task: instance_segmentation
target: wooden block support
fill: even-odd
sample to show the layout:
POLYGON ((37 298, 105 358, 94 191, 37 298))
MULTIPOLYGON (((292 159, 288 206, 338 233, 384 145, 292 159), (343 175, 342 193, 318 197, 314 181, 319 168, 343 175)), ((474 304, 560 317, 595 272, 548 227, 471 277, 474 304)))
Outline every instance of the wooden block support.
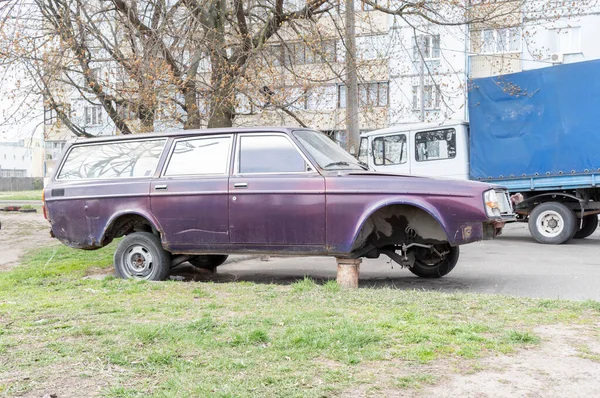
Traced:
POLYGON ((355 289, 358 288, 359 274, 360 265, 362 261, 361 259, 351 259, 337 258, 337 283, 343 288, 355 289))

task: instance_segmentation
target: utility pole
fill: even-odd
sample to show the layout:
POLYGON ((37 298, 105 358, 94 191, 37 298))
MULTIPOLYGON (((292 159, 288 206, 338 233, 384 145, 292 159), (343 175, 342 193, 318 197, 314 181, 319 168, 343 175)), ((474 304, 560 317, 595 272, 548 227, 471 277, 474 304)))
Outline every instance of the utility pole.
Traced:
POLYGON ((358 155, 359 139, 359 120, 358 97, 358 83, 356 63, 355 17, 354 0, 345 0, 345 18, 346 64, 347 75, 346 76, 346 117, 347 149, 352 155, 358 155))
POLYGON ((420 78, 420 121, 423 122, 425 121, 425 100, 424 93, 425 89, 424 84, 424 66, 425 64, 423 52, 422 52, 425 47, 424 40, 428 40, 423 36, 419 36, 421 37, 417 37, 417 48, 420 58, 420 72, 419 70, 420 78))

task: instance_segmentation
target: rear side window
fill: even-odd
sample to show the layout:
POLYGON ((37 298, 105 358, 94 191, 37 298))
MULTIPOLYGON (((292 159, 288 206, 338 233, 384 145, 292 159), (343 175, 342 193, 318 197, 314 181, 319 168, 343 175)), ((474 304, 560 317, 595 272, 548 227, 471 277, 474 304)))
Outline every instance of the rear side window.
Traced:
POLYGON ((307 167, 306 163, 301 155, 288 138, 281 136, 242 136, 240 140, 239 173, 278 173, 305 172, 307 167))
POLYGON ((214 137, 180 141, 176 143, 170 160, 164 176, 227 174, 227 167, 232 139, 230 135, 226 137, 214 137))
POLYGON ((373 151, 374 163, 377 165, 392 165, 403 164, 407 162, 407 140, 405 134, 400 134, 396 135, 375 138, 373 141, 373 151))
POLYGON ((456 157, 456 134, 455 129, 444 129, 442 130, 420 132, 415 135, 415 156, 417 161, 425 161, 434 160, 451 159, 456 157))
POLYGON ((140 177, 149 177, 153 176, 166 141, 164 138, 160 140, 153 140, 118 142, 77 146, 71 149, 56 179, 63 180, 90 179, 125 178, 140 177))

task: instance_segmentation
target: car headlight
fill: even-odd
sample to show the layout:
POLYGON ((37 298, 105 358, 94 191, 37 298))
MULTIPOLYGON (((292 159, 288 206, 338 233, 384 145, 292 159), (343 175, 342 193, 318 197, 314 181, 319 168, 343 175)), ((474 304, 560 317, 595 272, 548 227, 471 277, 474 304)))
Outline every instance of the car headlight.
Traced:
POLYGON ((484 202, 486 213, 488 217, 501 217, 501 213, 496 192, 492 189, 484 192, 484 202))

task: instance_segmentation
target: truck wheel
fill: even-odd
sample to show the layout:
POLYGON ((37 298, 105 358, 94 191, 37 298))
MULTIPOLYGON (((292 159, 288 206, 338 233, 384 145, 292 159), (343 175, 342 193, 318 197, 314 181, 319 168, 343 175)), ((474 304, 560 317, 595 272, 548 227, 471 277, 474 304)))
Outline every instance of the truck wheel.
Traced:
POLYGON ((226 255, 201 255, 188 260, 190 264, 191 264, 195 267, 205 269, 214 272, 218 266, 222 264, 227 260, 228 256, 226 255))
POLYGON ((457 264, 459 257, 459 246, 453 247, 448 245, 444 247, 435 247, 438 252, 448 251, 448 253, 441 258, 434 251, 427 249, 420 249, 415 252, 415 262, 413 266, 409 268, 412 273, 423 278, 439 278, 448 274, 457 264))
POLYGON ((594 214, 594 215, 583 216, 583 221, 582 228, 578 230, 579 222, 576 223, 576 231, 572 239, 583 239, 588 237, 594 233, 598 226, 598 215, 594 214))
POLYGON ((164 280, 169 276, 170 268, 170 254, 163 249, 159 238, 151 233, 143 232, 137 232, 128 235, 120 241, 114 255, 114 265, 117 276, 126 279, 141 279, 153 281, 159 281, 164 280))
POLYGON ((563 204, 556 202, 549 202, 538 205, 532 212, 529 217, 529 229, 531 234, 539 243, 548 244, 561 244, 570 240, 575 233, 577 219, 574 212, 563 204))

